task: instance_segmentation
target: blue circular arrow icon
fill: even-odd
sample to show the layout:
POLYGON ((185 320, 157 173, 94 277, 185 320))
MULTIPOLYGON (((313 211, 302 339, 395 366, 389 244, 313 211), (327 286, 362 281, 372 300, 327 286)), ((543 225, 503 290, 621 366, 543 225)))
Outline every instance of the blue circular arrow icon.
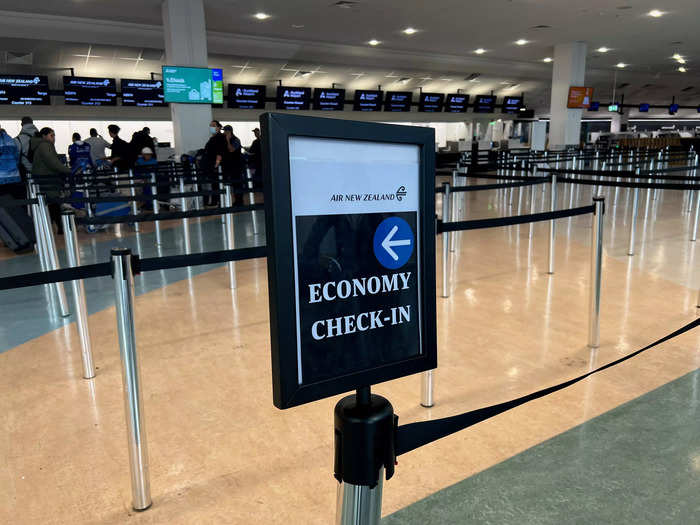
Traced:
POLYGON ((373 247, 376 258, 381 265, 388 269, 397 269, 401 267, 406 263, 413 253, 414 241, 414 235, 410 226, 404 219, 395 216, 385 219, 380 223, 375 232, 373 242, 373 247))

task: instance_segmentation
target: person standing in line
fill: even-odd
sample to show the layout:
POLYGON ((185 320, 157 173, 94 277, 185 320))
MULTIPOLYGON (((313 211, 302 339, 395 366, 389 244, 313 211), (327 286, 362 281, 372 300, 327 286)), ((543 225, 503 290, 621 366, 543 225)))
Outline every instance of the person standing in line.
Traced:
POLYGON ((121 172, 126 172, 133 167, 135 156, 129 143, 128 143, 119 137, 120 127, 114 124, 110 124, 108 127, 109 134, 113 141, 111 147, 111 151, 112 155, 107 159, 121 172))
POLYGON ((71 187, 74 185, 74 176, 77 171, 85 173, 92 170, 94 166, 93 165, 91 155, 91 148, 89 144, 81 140, 80 134, 76 132, 72 136, 72 143, 68 149, 69 164, 73 173, 70 178, 71 187))
POLYGON ((105 149, 111 147, 110 143, 103 138, 97 131, 95 128, 90 128, 90 137, 84 141, 90 146, 90 153, 93 166, 98 166, 105 161, 107 155, 105 149))
MULTIPOLYGON (((155 174, 156 180, 156 191, 158 195, 164 195, 170 193, 169 179, 166 173, 163 178, 158 172, 158 163, 153 151, 149 147, 144 147, 141 151, 135 162, 134 171, 137 176, 145 180, 150 181, 155 174)), ((144 195, 153 195, 153 186, 149 185, 144 187, 144 195)), ((147 210, 153 210, 153 206, 152 201, 148 201, 144 204, 143 208, 147 210)))
POLYGON ((252 143, 250 147, 247 148, 248 156, 248 167, 256 171, 257 176, 261 175, 260 171, 261 167, 261 153, 260 138, 261 134, 259 128, 255 128, 253 131, 255 138, 252 143))
MULTIPOLYGON (((46 127, 41 129, 39 136, 31 139, 30 150, 33 155, 32 168, 32 175, 38 179, 41 190, 49 198, 57 198, 61 196, 59 186, 63 181, 63 176, 71 175, 71 169, 60 161, 55 148, 55 133, 53 129, 46 127)), ((63 235, 60 203, 48 203, 50 218, 57 226, 58 235, 63 235)))
MULTIPOLYGON (((205 175, 208 179, 212 181, 210 185, 211 190, 216 191, 219 189, 218 180, 218 170, 224 155, 227 150, 227 141, 222 131, 221 122, 214 120, 210 122, 209 130, 211 135, 204 148, 204 155, 202 161, 202 168, 205 175)), ((216 206, 220 202, 217 195, 205 196, 204 203, 208 206, 216 206)))
POLYGON ((20 162, 19 167, 20 175, 23 180, 26 180, 27 175, 32 173, 31 149, 30 146, 31 139, 38 136, 39 131, 34 124, 31 117, 26 116, 21 118, 21 130, 19 134, 16 138, 20 156, 20 162))
MULTIPOLYGON (((224 175, 224 180, 229 183, 233 184, 234 190, 240 190, 242 187, 240 183, 241 179, 242 165, 241 143, 237 136, 234 134, 232 126, 226 125, 223 129, 227 143, 227 147, 222 159, 222 168, 224 175)), ((242 193, 234 193, 234 205, 239 206, 243 205, 243 197, 242 193)))
POLYGON ((22 184, 19 168, 20 160, 20 154, 17 140, 9 136, 4 129, 0 128, 0 195, 7 195, 17 199, 23 199, 26 193, 23 182, 22 184))

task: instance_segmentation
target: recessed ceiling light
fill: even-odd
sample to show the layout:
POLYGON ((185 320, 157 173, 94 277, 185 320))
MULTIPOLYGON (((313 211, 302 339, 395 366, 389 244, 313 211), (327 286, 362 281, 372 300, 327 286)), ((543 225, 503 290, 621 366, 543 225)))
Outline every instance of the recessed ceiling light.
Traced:
POLYGON ((662 16, 666 13, 657 9, 654 9, 648 12, 648 16, 655 17, 653 18, 658 18, 662 16))
POLYGON ((482 48, 479 48, 475 50, 474 53, 478 54, 482 54, 486 52, 486 50, 482 48))
POLYGON ((597 49, 597 52, 603 53, 607 53, 611 49, 604 46, 597 49))
POLYGON ((617 64, 616 63, 616 67, 620 68, 624 68, 627 67, 627 64, 621 62, 617 64))
POLYGON ((550 57, 545 57, 543 60, 543 62, 548 63, 552 62, 554 60, 550 57))
POLYGON ((407 35, 412 35, 416 33, 417 31, 415 28, 411 27, 407 27, 407 28, 403 30, 403 33, 407 35))
POLYGON ((262 12, 257 12, 259 13, 254 14, 254 18, 258 19, 259 20, 265 20, 271 17, 270 16, 270 15, 266 13, 262 12))
POLYGON ((688 70, 686 68, 681 66, 681 67, 678 68, 678 71, 684 73, 688 70))
POLYGON ((411 78, 407 77, 404 77, 399 79, 399 82, 403 84, 408 84, 406 83, 410 82, 411 78))
POLYGON ((525 39, 520 39, 516 41, 515 44, 521 46, 525 45, 529 43, 529 41, 525 39))
POLYGON ((381 41, 375 39, 371 39, 373 40, 368 41, 368 44, 372 46, 376 46, 382 43, 381 42, 381 41))
POLYGON ((297 29, 303 28, 306 26, 303 24, 292 24, 291 27, 297 29))
POLYGON ((674 54, 673 54, 671 58, 675 60, 681 59, 682 57, 683 56, 677 53, 676 53, 674 54))
POLYGON ((686 62, 686 61, 683 57, 677 59, 677 62, 681 64, 685 64, 686 62))

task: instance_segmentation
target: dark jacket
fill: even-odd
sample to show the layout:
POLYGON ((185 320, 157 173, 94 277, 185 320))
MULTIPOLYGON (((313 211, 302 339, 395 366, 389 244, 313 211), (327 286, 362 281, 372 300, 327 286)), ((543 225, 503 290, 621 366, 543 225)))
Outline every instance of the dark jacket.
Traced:
POLYGON ((53 143, 40 137, 31 138, 30 147, 33 153, 32 170, 32 174, 39 177, 54 176, 53 185, 47 186, 50 182, 45 180, 43 185, 40 182, 41 190, 45 192, 48 197, 55 197, 59 195, 59 191, 55 186, 58 178, 62 175, 69 175, 72 171, 60 161, 53 143))

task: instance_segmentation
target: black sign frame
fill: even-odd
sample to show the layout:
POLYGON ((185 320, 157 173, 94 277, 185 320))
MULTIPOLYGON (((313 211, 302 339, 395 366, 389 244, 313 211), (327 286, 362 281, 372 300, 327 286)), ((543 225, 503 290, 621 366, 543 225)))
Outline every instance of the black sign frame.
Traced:
POLYGON ((441 93, 433 92, 421 92, 419 95, 419 103, 418 110, 419 112, 434 113, 442 112, 445 104, 445 95, 441 93), (433 102, 425 99, 429 97, 438 97, 438 102, 433 102), (437 109, 429 109, 433 104, 437 104, 437 109))
POLYGON ((276 94, 276 109, 280 110, 295 111, 305 111, 311 108, 312 87, 302 87, 278 86, 276 94), (285 90, 290 90, 303 91, 304 95, 300 100, 303 102, 297 107, 291 107, 285 100, 284 94, 285 90))
POLYGON ((366 112, 379 112, 382 110, 384 103, 384 92, 381 90, 355 90, 353 101, 353 111, 366 112), (362 107, 363 101, 359 98, 364 94, 372 94, 377 96, 377 100, 373 102, 371 106, 362 107))
POLYGON ((228 86, 227 107, 233 109, 265 109, 267 87, 264 85, 242 84, 237 84, 229 83, 228 86), (254 104, 242 104, 238 102, 235 94, 235 90, 240 88, 241 89, 258 89, 258 94, 254 104))
POLYGON ((312 109, 319 111, 344 111, 346 90, 342 88, 313 88, 312 109), (338 94, 337 103, 335 107, 329 104, 328 107, 323 107, 320 96, 324 92, 334 92, 338 94))
POLYGON ((435 238, 436 232, 434 194, 434 129, 273 113, 264 113, 260 118, 262 133, 262 165, 264 185, 267 244, 273 389, 273 400, 276 407, 285 409, 363 387, 437 368, 437 355, 435 271, 435 238), (419 146, 419 206, 417 218, 420 235, 417 259, 421 267, 419 302, 421 310, 420 321, 421 353, 405 359, 308 384, 299 384, 297 373, 298 367, 295 279, 289 147, 289 138, 294 136, 415 145, 419 146))

